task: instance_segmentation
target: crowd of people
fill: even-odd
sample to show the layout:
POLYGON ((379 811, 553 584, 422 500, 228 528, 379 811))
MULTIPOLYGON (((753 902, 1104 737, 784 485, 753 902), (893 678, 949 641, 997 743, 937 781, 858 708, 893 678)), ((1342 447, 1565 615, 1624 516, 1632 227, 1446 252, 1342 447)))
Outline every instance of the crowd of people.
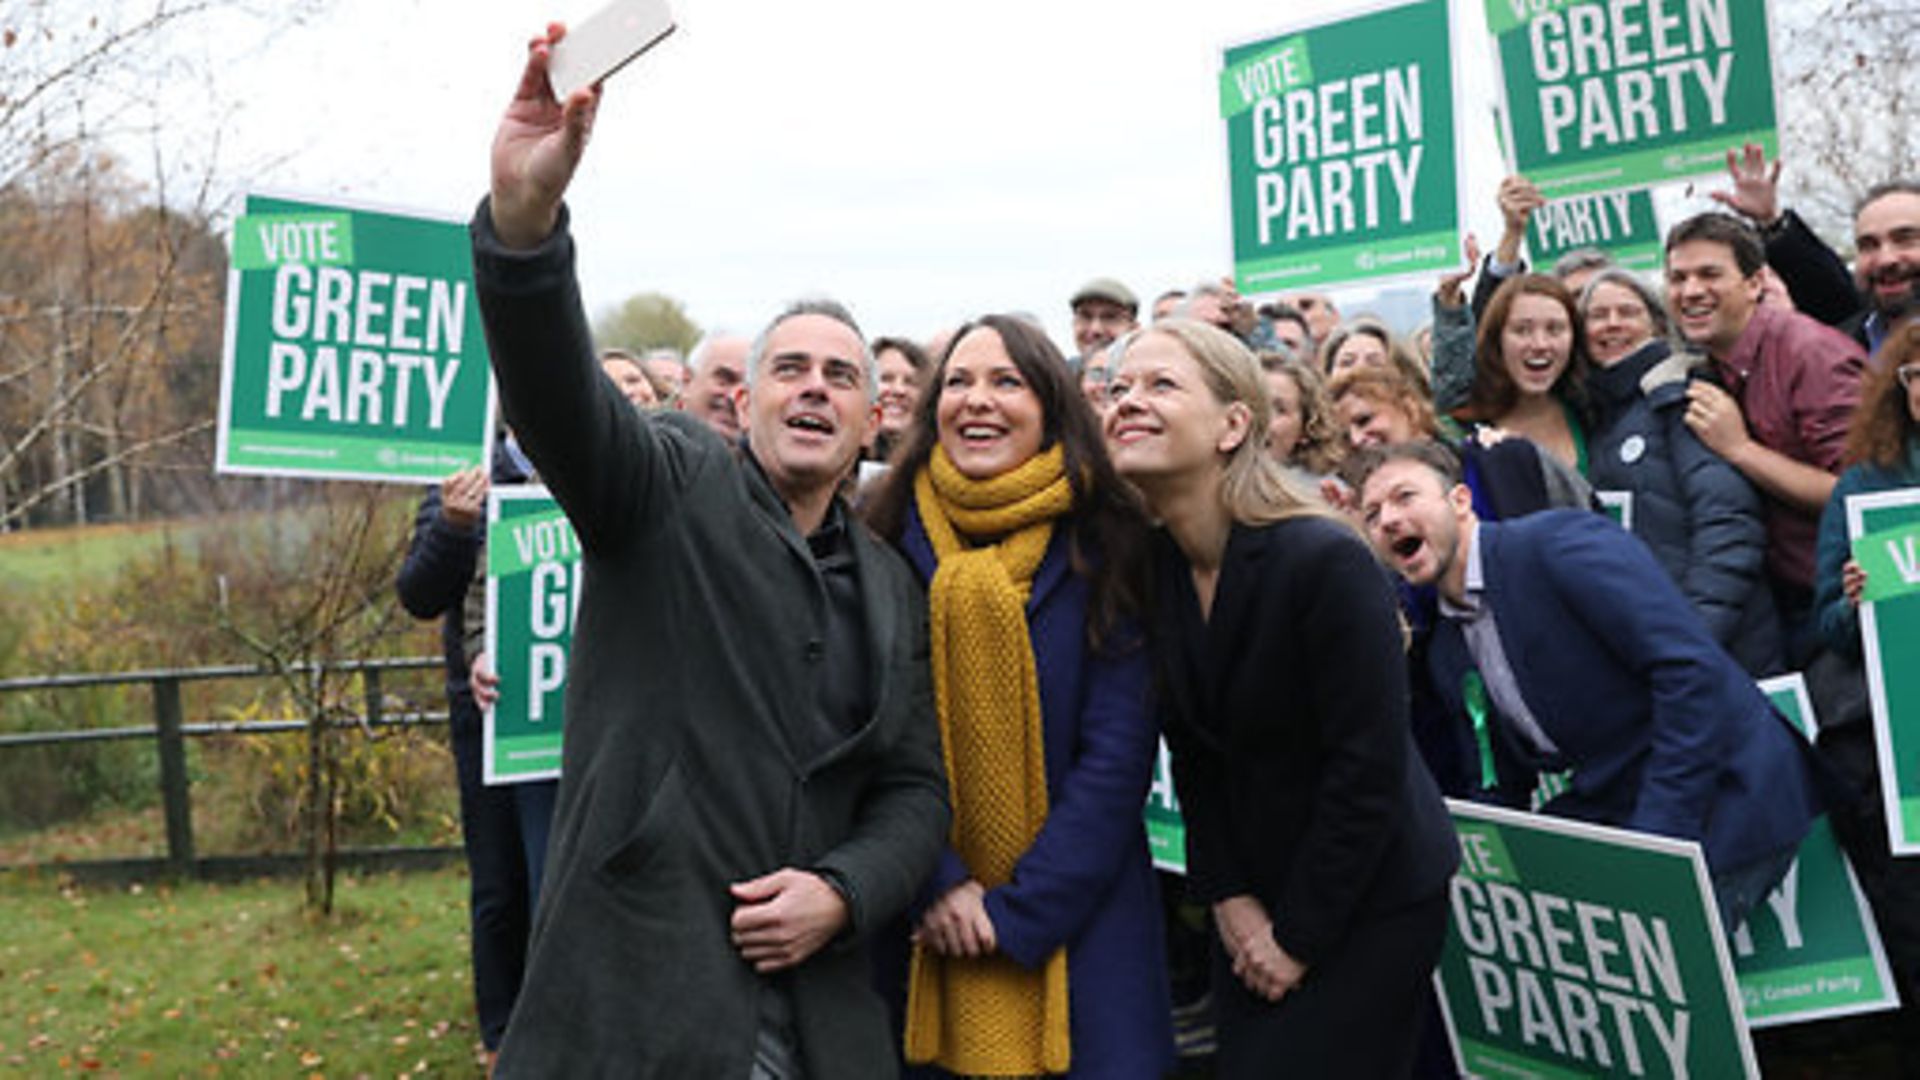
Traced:
POLYGON ((1110 277, 1071 293, 1071 357, 1030 316, 987 314, 927 341, 866 336, 837 302, 796 303, 754 336, 712 333, 687 357, 596 349, 581 311, 564 193, 584 152, 599 90, 554 100, 544 76, 551 36, 538 39, 494 146, 492 191, 472 221, 476 283, 508 428, 490 474, 460 473, 425 499, 399 590, 415 615, 443 615, 473 885, 474 963, 483 1034, 501 1075, 1161 1077, 1175 1061, 1175 1015, 1211 1017, 1219 1076, 1452 1076, 1432 989, 1458 850, 1442 794, 1699 841, 1729 933, 1783 876, 1815 818, 1828 814, 1870 897, 1904 996, 1920 991, 1920 874, 1888 853, 1855 617, 1866 577, 1847 549, 1844 497, 1920 483, 1920 180, 1894 180, 1861 194, 1852 270, 1777 199, 1778 167, 1750 147, 1730 153, 1726 207, 1676 224, 1654 281, 1581 251, 1538 273, 1519 258, 1538 190, 1513 176, 1496 193, 1506 226, 1496 250, 1436 283, 1431 328, 1407 338, 1316 293, 1255 305, 1220 280, 1164 292, 1147 305, 1110 277), (477 782, 478 713, 499 689, 478 641, 485 487, 538 477, 579 534, 587 575, 572 643, 562 781, 486 789, 477 782), (1185 878, 1153 873, 1141 813, 1164 736, 1188 830, 1185 878), (1804 671, 1821 720, 1815 746, 1772 710, 1755 679, 1804 671), (1198 987, 1169 974, 1198 937, 1206 960, 1198 987))

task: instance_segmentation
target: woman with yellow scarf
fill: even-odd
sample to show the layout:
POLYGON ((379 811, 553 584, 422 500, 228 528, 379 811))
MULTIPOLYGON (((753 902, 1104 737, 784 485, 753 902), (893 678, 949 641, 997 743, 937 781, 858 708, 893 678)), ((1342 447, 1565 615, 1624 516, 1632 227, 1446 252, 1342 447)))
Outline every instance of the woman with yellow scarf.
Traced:
POLYGON ((928 385, 909 444, 871 506, 871 520, 927 581, 935 698, 953 807, 951 843, 912 917, 910 970, 882 974, 892 999, 905 995, 904 1054, 909 1063, 964 1076, 1160 1077, 1172 1060, 1158 898, 1144 835, 1142 809, 1156 756, 1157 728, 1149 700, 1150 663, 1138 628, 1146 523, 1107 462, 1096 418, 1042 330, 1021 319, 990 314, 960 329, 928 385))

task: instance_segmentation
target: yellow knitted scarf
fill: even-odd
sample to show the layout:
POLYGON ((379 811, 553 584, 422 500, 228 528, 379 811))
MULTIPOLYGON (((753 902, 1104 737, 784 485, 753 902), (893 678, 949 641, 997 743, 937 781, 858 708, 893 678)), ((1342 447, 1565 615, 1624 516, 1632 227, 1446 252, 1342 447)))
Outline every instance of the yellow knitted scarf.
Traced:
MULTIPOLYGON (((1057 444, 1014 469, 983 482, 962 477, 940 447, 914 481, 917 509, 939 563, 929 591, 932 662, 937 712, 951 794, 953 847, 978 881, 988 889, 1010 881, 1015 863, 1035 839, 1048 811, 1041 705, 1025 605, 1057 519, 1069 510, 1073 497, 1057 444)), ((910 1063, 933 1063, 962 1076, 1012 1076, 1067 1072, 1070 1060, 1066 949, 1056 950, 1039 971, 1029 971, 1002 954, 976 959, 946 957, 916 945, 911 963, 904 1049, 910 1063)))

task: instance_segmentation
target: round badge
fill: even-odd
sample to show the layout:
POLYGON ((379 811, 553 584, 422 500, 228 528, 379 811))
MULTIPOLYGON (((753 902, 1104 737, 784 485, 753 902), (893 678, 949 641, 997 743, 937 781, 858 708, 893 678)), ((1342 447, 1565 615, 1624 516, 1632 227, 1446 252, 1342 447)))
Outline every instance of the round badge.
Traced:
POLYGON ((1646 441, 1644 437, 1636 434, 1629 437, 1621 444, 1619 454, 1621 461, 1626 464, 1632 464, 1638 461, 1646 452, 1646 441))

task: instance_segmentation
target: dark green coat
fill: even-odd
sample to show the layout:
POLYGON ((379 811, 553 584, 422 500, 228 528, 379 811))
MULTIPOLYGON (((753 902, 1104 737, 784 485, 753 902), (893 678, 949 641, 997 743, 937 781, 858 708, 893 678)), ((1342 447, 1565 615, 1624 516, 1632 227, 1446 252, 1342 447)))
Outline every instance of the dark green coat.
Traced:
POLYGON ((682 413, 638 414, 599 372, 578 296, 566 219, 539 250, 515 254, 497 246, 484 203, 472 226, 477 290, 506 417, 580 537, 587 571, 568 676, 562 781, 525 983, 499 1059, 501 1076, 747 1077, 764 981, 729 943, 730 885, 787 866, 834 870, 852 893, 852 932, 783 977, 810 1078, 887 1076, 895 1070, 883 1005, 871 988, 865 936, 903 908, 939 854, 950 820, 931 700, 923 600, 906 565, 857 525, 852 530, 870 651, 873 714, 855 735, 807 761, 796 755, 794 732, 808 730, 821 663, 827 593, 785 505, 743 454, 682 413))

